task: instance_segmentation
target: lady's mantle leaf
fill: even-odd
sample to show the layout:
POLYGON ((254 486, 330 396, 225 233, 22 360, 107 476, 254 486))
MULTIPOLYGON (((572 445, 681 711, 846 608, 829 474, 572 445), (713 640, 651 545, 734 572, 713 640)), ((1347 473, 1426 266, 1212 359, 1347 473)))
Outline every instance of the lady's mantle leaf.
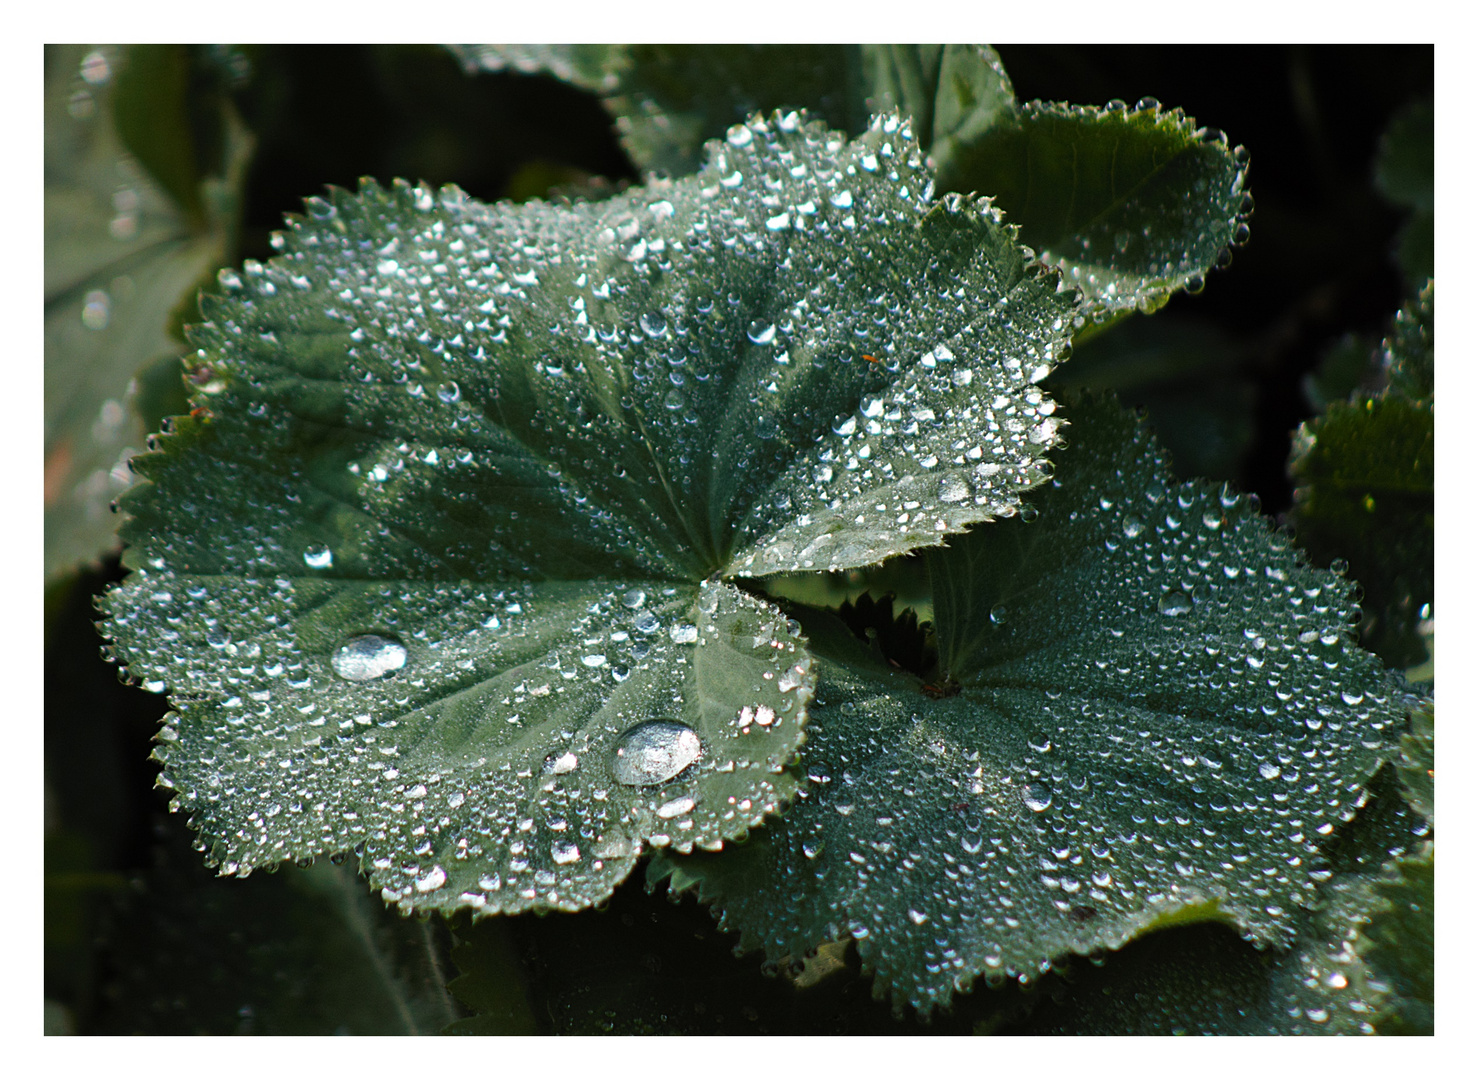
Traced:
POLYGON ((172 695, 177 710, 158 752, 165 780, 228 872, 354 847, 386 897, 412 909, 580 908, 605 898, 647 845, 715 848, 758 822, 794 791, 788 774, 813 684, 809 656, 778 610, 718 580, 721 576, 867 564, 1016 508, 1017 492, 1041 480, 1058 421, 1037 387, 1071 330, 1071 301, 1028 273, 1008 230, 968 201, 930 205, 927 174, 903 124, 887 117, 854 143, 793 115, 736 127, 699 175, 590 206, 491 207, 405 185, 312 201, 271 264, 229 275, 194 336, 201 387, 196 412, 136 467, 150 482, 126 496, 132 578, 109 598, 107 631, 132 676, 172 695))
MULTIPOLYGON (((884 989, 924 1008, 943 1003, 982 972, 1037 974, 1062 954, 1116 947, 1186 908, 1214 912, 1262 943, 1288 940, 1295 909, 1313 897, 1310 863, 1320 840, 1348 815, 1406 706, 1376 660, 1350 644, 1351 584, 1307 565, 1238 496, 1200 484, 1177 485, 1143 427, 1115 406, 1085 402, 1073 415, 1078 448, 1027 519, 977 529, 945 551, 929 550, 941 678, 931 686, 840 647, 819 665, 804 765, 814 787, 763 834, 724 855, 660 860, 655 871, 693 880, 748 945, 795 957, 848 933, 884 989)), ((818 617, 810 631, 813 651, 836 639, 818 617)))
POLYGON ((1132 110, 1029 102, 1007 121, 986 126, 974 140, 959 140, 936 151, 939 187, 951 191, 978 191, 989 195, 1021 229, 1020 237, 1083 292, 1097 320, 1132 310, 1154 311, 1177 289, 1199 290, 1208 271, 1226 261, 1228 245, 1245 243, 1249 229, 1242 220, 1253 208, 1245 187, 1248 156, 1242 148, 1230 149, 1224 133, 1200 128, 1177 109, 1165 111, 1148 99, 1132 110))

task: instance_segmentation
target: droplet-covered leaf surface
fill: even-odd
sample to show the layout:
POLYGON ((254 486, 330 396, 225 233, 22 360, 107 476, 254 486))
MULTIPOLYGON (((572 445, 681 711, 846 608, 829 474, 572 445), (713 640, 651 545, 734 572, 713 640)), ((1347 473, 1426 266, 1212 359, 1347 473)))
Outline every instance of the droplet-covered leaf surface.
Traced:
POLYGON ((147 481, 124 499, 133 578, 109 597, 107 632, 132 677, 171 694, 177 711, 158 754, 179 806, 193 814, 215 859, 238 870, 354 847, 387 897, 411 909, 575 908, 600 901, 648 845, 717 848, 787 799, 794 781, 779 771, 798 747, 813 679, 806 649, 776 609, 719 577, 867 564, 1015 509, 1020 490, 1041 481, 1056 429, 1053 403, 1036 388, 1071 331, 1071 304, 1046 277, 1026 275, 1020 251, 984 207, 960 200, 930 205, 928 175, 904 125, 885 117, 854 143, 794 114, 735 127, 700 174, 593 205, 493 207, 403 184, 312 200, 270 263, 227 274, 197 329, 198 408, 136 466, 147 481))
POLYGON ((1202 484, 1176 484, 1143 426, 1113 405, 1085 401, 1072 410, 1075 444, 1050 488, 1038 493, 1035 518, 981 527, 929 558, 942 682, 929 687, 844 644, 821 616, 807 620, 813 648, 824 653, 802 766, 812 782, 806 796, 749 843, 718 856, 660 860, 655 869, 714 901, 724 923, 775 957, 800 954, 849 933, 883 989, 927 1009, 985 973, 1036 975, 1060 955, 1116 947, 1183 908, 1206 904, 1262 943, 1287 940, 1294 911, 1314 895, 1309 860, 1353 805, 1404 715, 1405 701, 1376 660, 1350 644, 1350 583, 1304 564, 1240 496, 1202 484))
POLYGON ((1230 245, 1246 242, 1249 230, 1243 219, 1253 208, 1245 188, 1247 155, 1241 148, 1232 149, 1220 131, 1200 129, 1177 109, 1165 110, 1148 98, 1134 108, 1077 106, 1031 102, 1005 121, 991 124, 970 141, 957 140, 939 160, 939 185, 946 191, 978 191, 991 197, 1022 230, 1020 237, 1083 292, 1096 319, 1134 310, 1155 311, 1179 288, 1196 291, 1230 245))

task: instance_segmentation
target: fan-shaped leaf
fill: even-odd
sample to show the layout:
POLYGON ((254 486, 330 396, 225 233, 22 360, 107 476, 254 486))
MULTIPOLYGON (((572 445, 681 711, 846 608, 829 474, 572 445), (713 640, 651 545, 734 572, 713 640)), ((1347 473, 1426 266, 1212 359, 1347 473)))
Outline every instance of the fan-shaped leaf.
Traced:
POLYGON ((406 185, 313 201, 271 264, 228 275, 193 336, 202 386, 195 413, 136 467, 150 482, 126 496, 132 579, 110 596, 108 633, 132 676, 171 694, 177 711, 159 751, 165 779, 228 871, 355 847, 387 898, 413 909, 581 908, 607 896, 646 845, 714 848, 749 829, 794 791, 782 768, 797 747, 813 682, 808 654, 780 612, 717 577, 861 565, 928 543, 979 520, 1013 513, 1021 490, 1041 480, 1056 428, 1052 404, 1036 387, 1071 332, 1071 300, 1027 272, 1009 233, 975 203, 928 204, 928 176, 903 124, 885 117, 855 143, 793 114, 736 127, 701 174, 592 205, 492 207, 406 185))
POLYGON ((823 653, 804 764, 813 786, 779 823, 723 856, 660 859, 653 871, 698 887, 747 944, 792 957, 848 933, 885 989, 924 1008, 943 1002, 983 972, 1036 974, 1061 954, 1116 947, 1188 908, 1233 921, 1255 941, 1288 941, 1295 909, 1314 895, 1309 863, 1321 838, 1349 813, 1404 714, 1402 695, 1374 659, 1350 644, 1351 585, 1303 563, 1240 496, 1202 484, 1176 485, 1144 429, 1114 406, 1085 402, 1073 412, 1076 444, 1058 480, 1039 494, 1036 518, 978 528, 946 550, 929 550, 941 678, 929 686, 845 644, 820 616, 806 621, 813 649, 823 653))
POLYGON ((1221 131, 1200 128, 1177 109, 1165 111, 1148 99, 1132 109, 1029 103, 1007 121, 990 123, 973 140, 958 140, 947 153, 937 150, 939 184, 944 190, 987 193, 1022 229, 1020 237, 1083 292, 1095 317, 1103 320, 1126 311, 1158 309, 1177 289, 1199 290, 1207 273, 1225 259, 1228 245, 1245 242, 1249 230, 1242 220, 1252 209, 1245 189, 1247 154, 1242 148, 1231 149, 1221 131))

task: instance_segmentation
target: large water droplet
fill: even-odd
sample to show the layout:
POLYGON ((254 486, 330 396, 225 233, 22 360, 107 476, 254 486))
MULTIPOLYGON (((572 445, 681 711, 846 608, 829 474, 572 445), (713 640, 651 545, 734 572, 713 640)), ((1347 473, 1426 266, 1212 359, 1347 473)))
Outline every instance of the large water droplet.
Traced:
POLYGON ((750 322, 748 333, 749 340, 755 344, 764 345, 773 341, 776 333, 776 325, 760 320, 750 322))
POLYGON ((702 755, 702 743, 696 732, 685 724, 670 720, 652 720, 632 727, 619 737, 611 762, 612 772, 618 782, 631 786, 651 786, 665 783, 692 765, 702 755))
POLYGON ((312 545, 305 549, 303 556, 304 562, 308 567, 316 569, 325 569, 331 567, 333 563, 333 553, 327 545, 312 545))
POLYGON ((352 682, 362 682, 381 677, 403 667, 408 659, 407 649, 401 642, 393 638, 372 634, 362 634, 349 639, 335 651, 331 658, 332 667, 339 676, 352 682))
POLYGON ((1186 614, 1192 610, 1192 600, 1185 594, 1178 591, 1172 591, 1160 597, 1157 606, 1160 613, 1172 617, 1186 614))
POLYGON ((1036 812, 1043 812, 1051 806, 1053 795, 1051 788, 1046 784, 1040 781, 1032 781, 1022 787, 1022 797, 1025 804, 1028 808, 1036 812))
POLYGON ((939 484, 938 497, 941 502, 950 503, 962 502, 970 496, 971 492, 968 484, 964 479, 955 474, 951 474, 941 479, 939 484))

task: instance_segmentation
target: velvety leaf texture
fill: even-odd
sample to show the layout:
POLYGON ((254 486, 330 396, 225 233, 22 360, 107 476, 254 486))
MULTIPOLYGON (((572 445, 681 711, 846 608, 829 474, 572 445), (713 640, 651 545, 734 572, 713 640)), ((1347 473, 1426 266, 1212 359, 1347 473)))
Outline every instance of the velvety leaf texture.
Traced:
POLYGON ((848 648, 821 615, 804 620, 818 659, 818 684, 803 761, 811 786, 781 820, 721 857, 659 858, 653 874, 699 890, 746 945, 793 958, 847 933, 884 990, 927 1010, 983 974, 1035 976, 1061 955, 1114 947, 1189 908, 1232 921, 1259 943, 1289 941, 1297 908, 1313 899, 1312 860, 1322 839, 1349 816, 1403 721, 1409 696, 1351 641, 1351 583, 1307 565, 1240 495, 1202 483, 1176 484, 1143 426, 1112 404, 1086 400, 1071 410, 1075 448, 1064 455, 1059 475, 1019 520, 977 528, 945 549, 928 551, 941 676, 931 685, 848 648))
POLYGON ((700 174, 593 205, 494 207, 404 184, 312 200, 270 263, 227 274, 196 329, 197 409, 136 466, 148 481, 125 497, 131 578, 107 598, 107 633, 131 676, 170 695, 176 711, 161 734, 162 778, 227 873, 352 848, 386 898, 409 910, 577 909, 604 899, 647 846, 714 849, 749 829, 795 792, 786 765, 798 746, 815 676, 800 633, 775 607, 721 580, 727 576, 865 565, 1016 509, 1022 491, 1042 481, 1056 436, 1055 406, 1037 387, 1072 332, 1072 299, 1035 272, 986 206, 955 198, 937 205, 906 124, 885 116, 854 143, 792 113, 734 127, 700 174))
POLYGON ((1095 320, 1130 311, 1154 311, 1178 289, 1199 290, 1211 268, 1227 260, 1229 245, 1245 243, 1250 230, 1243 220, 1253 208, 1245 188, 1248 154, 1242 147, 1232 149, 1221 131, 1197 127, 1194 120, 1147 99, 1134 108, 1075 106, 1034 102, 937 154, 939 186, 949 191, 978 191, 989 195, 1022 230, 1021 238, 1083 292, 1095 320))

